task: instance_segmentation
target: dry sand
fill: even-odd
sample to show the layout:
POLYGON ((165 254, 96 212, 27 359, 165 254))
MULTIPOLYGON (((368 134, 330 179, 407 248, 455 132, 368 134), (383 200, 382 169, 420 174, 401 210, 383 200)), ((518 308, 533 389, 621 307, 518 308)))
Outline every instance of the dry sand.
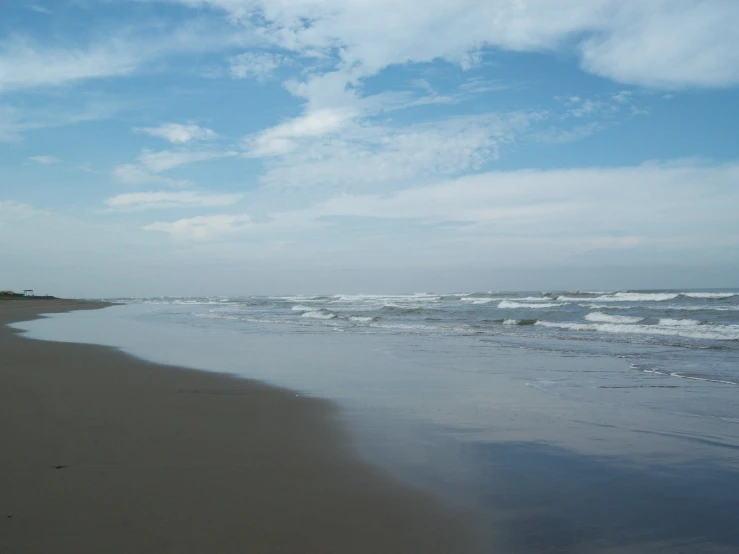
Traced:
POLYGON ((69 300, 0 300, 0 552, 10 554, 83 553, 289 553, 459 553, 468 551, 466 527, 458 514, 451 513, 428 495, 398 482, 356 458, 331 403, 243 379, 147 363, 106 347, 37 341, 23 338, 5 323, 33 319, 37 314, 95 308, 103 305, 69 300))

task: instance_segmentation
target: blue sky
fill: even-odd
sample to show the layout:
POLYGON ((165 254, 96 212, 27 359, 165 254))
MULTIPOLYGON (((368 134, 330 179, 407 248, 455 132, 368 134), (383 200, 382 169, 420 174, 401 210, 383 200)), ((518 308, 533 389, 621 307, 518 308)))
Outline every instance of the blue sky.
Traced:
POLYGON ((596 288, 732 287, 739 276, 739 166, 739 107, 739 3, 732 0, 456 0, 54 0, 0 5, 0 248, 0 288, 30 288, 70 296, 596 288))

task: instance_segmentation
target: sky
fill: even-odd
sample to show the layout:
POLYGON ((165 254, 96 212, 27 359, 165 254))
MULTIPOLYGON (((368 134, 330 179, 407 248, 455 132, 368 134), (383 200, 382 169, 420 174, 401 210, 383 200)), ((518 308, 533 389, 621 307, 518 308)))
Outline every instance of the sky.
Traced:
POLYGON ((75 297, 519 290, 739 287, 739 2, 728 0, 166 0, 31 0, 0 3, 0 287, 75 297))

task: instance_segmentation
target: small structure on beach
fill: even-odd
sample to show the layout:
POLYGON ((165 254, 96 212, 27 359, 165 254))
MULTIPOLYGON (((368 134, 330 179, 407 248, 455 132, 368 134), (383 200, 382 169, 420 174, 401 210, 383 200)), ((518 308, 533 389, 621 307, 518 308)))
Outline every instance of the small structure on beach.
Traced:
POLYGON ((23 296, 34 296, 34 290, 32 289, 25 289, 23 292, 23 296))

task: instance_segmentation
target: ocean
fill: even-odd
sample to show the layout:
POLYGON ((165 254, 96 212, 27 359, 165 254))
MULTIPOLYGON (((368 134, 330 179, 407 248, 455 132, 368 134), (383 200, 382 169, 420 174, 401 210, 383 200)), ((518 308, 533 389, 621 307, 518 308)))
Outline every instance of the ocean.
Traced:
POLYGON ((632 369, 667 377, 708 381, 739 386, 738 358, 739 350, 739 290, 704 291, 538 292, 509 293, 503 292, 444 294, 422 293, 407 295, 359 295, 116 299, 122 302, 139 302, 151 305, 190 307, 192 309, 160 310, 162 320, 168 314, 173 322, 196 317, 201 327, 245 324, 272 324, 288 326, 295 332, 340 332, 374 334, 445 336, 463 336, 536 351, 552 350, 577 354, 611 355, 630 360, 632 369))
POLYGON ((593 551, 607 547, 642 552, 721 552, 739 549, 734 519, 739 503, 739 290, 696 290, 427 293, 396 295, 311 295, 180 298, 114 298, 123 305, 96 311, 74 312, 16 325, 36 338, 110 345, 152 361, 239 375, 337 402, 358 453, 402 479, 434 492, 479 518, 483 551, 593 551))

